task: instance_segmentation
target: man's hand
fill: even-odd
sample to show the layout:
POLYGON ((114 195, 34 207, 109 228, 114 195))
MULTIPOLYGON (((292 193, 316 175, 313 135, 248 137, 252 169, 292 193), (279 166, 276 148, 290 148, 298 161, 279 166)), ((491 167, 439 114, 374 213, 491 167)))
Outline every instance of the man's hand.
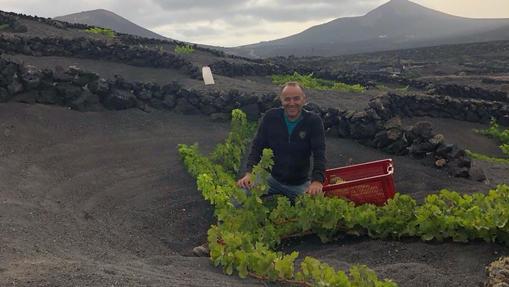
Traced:
POLYGON ((306 193, 312 195, 312 196, 317 195, 322 193, 323 184, 322 183, 317 181, 313 181, 309 186, 306 191, 306 193))
POLYGON ((237 186, 238 186, 244 189, 250 189, 252 186, 251 173, 247 172, 244 177, 243 177, 237 181, 237 186))

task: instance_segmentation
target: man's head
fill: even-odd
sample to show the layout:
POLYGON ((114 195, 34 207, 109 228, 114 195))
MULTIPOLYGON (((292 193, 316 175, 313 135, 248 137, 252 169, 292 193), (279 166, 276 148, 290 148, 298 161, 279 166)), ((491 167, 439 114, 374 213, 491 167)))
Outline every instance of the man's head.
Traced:
POLYGON ((281 103, 287 116, 291 120, 295 120, 300 116, 302 109, 306 102, 306 97, 303 90, 300 85, 296 82, 287 82, 283 87, 281 91, 280 98, 281 103))

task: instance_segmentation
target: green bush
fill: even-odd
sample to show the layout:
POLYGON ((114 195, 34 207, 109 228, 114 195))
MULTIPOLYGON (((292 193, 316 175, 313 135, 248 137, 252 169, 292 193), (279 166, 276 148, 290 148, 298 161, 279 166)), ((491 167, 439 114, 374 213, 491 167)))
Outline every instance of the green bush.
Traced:
POLYGON ((181 45, 177 45, 174 50, 175 53, 178 54, 189 54, 194 52, 194 49, 191 44, 183 44, 181 45))
POLYGON ((396 283, 386 279, 379 279, 374 271, 365 266, 352 265, 348 272, 336 270, 329 265, 311 257, 298 260, 299 253, 295 251, 287 254, 277 250, 283 239, 313 233, 318 235, 323 242, 334 239, 337 234, 364 235, 377 239, 412 237, 418 237, 425 241, 439 241, 448 240, 464 242, 481 240, 509 245, 509 185, 502 184, 486 193, 463 194, 444 189, 436 194, 429 194, 421 204, 409 195, 397 194, 383 206, 368 204, 358 205, 340 198, 302 195, 292 205, 287 197, 278 197, 275 205, 268 207, 260 197, 268 191, 267 178, 274 163, 272 150, 264 149, 260 161, 252 170, 254 185, 248 195, 237 186, 235 176, 239 169, 241 156, 246 150, 254 129, 241 111, 235 109, 232 113, 232 128, 225 142, 219 145, 209 156, 201 154, 198 145, 178 145, 186 169, 197 179, 197 186, 206 200, 213 205, 217 224, 212 225, 208 232, 210 259, 215 266, 221 266, 226 274, 236 273, 242 278, 248 277, 294 286, 396 287, 396 283), (241 204, 236 207, 233 202, 241 204))
POLYGON ((496 139, 501 144, 499 147, 504 154, 508 156, 508 158, 500 158, 492 157, 471 151, 467 151, 468 155, 475 159, 483 160, 493 162, 501 163, 505 163, 509 164, 509 129, 502 129, 494 119, 490 123, 490 127, 486 129, 480 130, 473 130, 476 132, 489 137, 496 139))
POLYGON ((465 150, 467 155, 472 158, 474 159, 492 162, 497 163, 509 164, 509 158, 505 159, 506 158, 501 158, 493 157, 479 153, 473 152, 469 150, 465 150))
POLYGON ((272 75, 272 82, 275 84, 281 85, 287 82, 292 81, 296 81, 301 85, 306 88, 321 90, 332 90, 348 92, 360 93, 365 91, 365 88, 359 84, 351 85, 339 82, 317 78, 313 76, 313 73, 306 75, 302 75, 295 71, 292 75, 272 75))
MULTIPOLYGON (((253 125, 247 122, 246 115, 239 110, 232 110, 232 128, 225 142, 217 146, 210 156, 202 155, 196 145, 179 145, 179 151, 190 174, 197 178, 197 185, 202 194, 214 207, 217 224, 211 226, 208 232, 208 240, 210 251, 210 259, 215 266, 222 266, 225 273, 231 275, 236 271, 241 278, 249 276, 254 278, 292 286, 341 286, 364 287, 396 287, 397 284, 389 280, 380 280, 374 272, 365 266, 353 265, 347 274, 311 257, 304 257, 298 269, 296 261, 299 253, 294 251, 288 254, 274 250, 280 242, 281 234, 286 228, 272 223, 272 218, 278 222, 284 219, 279 217, 266 207, 260 197, 267 192, 268 171, 274 163, 272 151, 265 148, 260 161, 252 170, 253 181, 255 185, 249 195, 236 186, 235 175, 239 169, 241 156, 246 150, 254 130, 253 125), (235 207, 233 202, 241 203, 241 207, 235 207)), ((286 215, 293 213, 288 199, 282 203, 278 199, 278 207, 273 210, 277 213, 287 211, 286 215)), ((289 231, 294 232, 296 230, 290 226, 289 231)), ((343 200, 337 200, 341 203, 348 204, 343 200)), ((321 200, 326 200, 322 195, 321 200)))
POLYGON ((496 139, 502 143, 503 144, 509 144, 509 129, 507 129, 503 130, 494 119, 490 122, 490 126, 488 129, 482 130, 477 131, 482 134, 496 139))
POLYGON ((86 32, 96 34, 103 35, 109 38, 114 38, 116 35, 114 31, 110 29, 106 28, 96 27, 92 27, 94 28, 88 28, 86 31, 86 32))

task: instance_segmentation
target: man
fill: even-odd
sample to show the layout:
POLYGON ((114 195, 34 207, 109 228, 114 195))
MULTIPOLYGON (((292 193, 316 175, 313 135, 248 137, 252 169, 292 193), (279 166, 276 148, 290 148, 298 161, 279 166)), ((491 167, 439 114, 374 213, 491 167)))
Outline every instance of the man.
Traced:
MULTIPOLYGON (((279 98, 283 107, 272 109, 265 113, 253 142, 247 163, 247 173, 236 182, 238 186, 247 190, 251 188, 253 184, 252 177, 250 172, 253 166, 259 162, 264 148, 271 148, 274 155, 274 163, 268 181, 269 188, 268 195, 279 194, 286 196, 293 202, 297 196, 306 193, 312 195, 316 195, 322 192, 323 183, 325 178, 325 139, 323 123, 320 116, 302 109, 307 99, 303 90, 297 82, 288 82, 283 87, 279 98), (311 179, 309 178, 310 162, 311 154, 313 158, 313 166, 311 172, 311 179)), ((209 251, 206 243, 193 249, 193 253, 197 256, 208 256, 209 251)))
POLYGON ((256 134, 247 163, 248 172, 237 182, 238 186, 248 190, 253 184, 250 171, 254 165, 259 162, 263 148, 272 148, 274 155, 274 165, 268 180, 269 189, 267 194, 281 194, 286 196, 293 202, 298 195, 305 193, 312 195, 321 194, 325 175, 325 140, 323 123, 320 116, 302 109, 307 99, 302 88, 295 82, 287 82, 280 93, 281 108, 272 109, 266 112, 256 134), (313 165, 311 175, 311 181, 309 180, 310 158, 311 154, 313 158, 313 165))

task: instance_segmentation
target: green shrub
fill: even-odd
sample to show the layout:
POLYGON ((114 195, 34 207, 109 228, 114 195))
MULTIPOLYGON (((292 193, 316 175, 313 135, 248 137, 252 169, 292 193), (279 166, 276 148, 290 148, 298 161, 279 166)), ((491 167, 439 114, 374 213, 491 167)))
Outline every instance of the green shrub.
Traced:
POLYGON ((295 71, 292 75, 272 75, 272 82, 275 84, 281 85, 287 82, 292 81, 296 81, 301 85, 306 88, 321 90, 334 90, 339 91, 359 93, 364 92, 365 88, 359 84, 351 85, 339 82, 317 78, 313 76, 313 73, 306 75, 302 75, 295 71))
POLYGON ((502 184, 486 193, 463 194, 444 189, 435 194, 430 194, 420 203, 409 195, 397 194, 383 206, 368 204, 358 205, 338 197, 310 196, 305 195, 299 196, 293 205, 286 197, 277 197, 277 203, 267 207, 261 197, 267 193, 269 172, 274 163, 272 150, 264 148, 260 161, 252 170, 253 186, 248 194, 236 185, 236 177, 241 163, 240 159, 248 147, 254 129, 243 112, 235 109, 232 113, 232 127, 225 142, 221 144, 208 156, 201 153, 197 145, 179 145, 178 150, 189 173, 196 178, 198 190, 202 192, 203 197, 213 205, 217 223, 211 226, 208 232, 208 240, 211 262, 216 266, 221 266, 226 274, 230 275, 236 272, 241 278, 250 277, 291 286, 396 287, 396 283, 386 279, 379 279, 374 271, 365 266, 352 265, 347 273, 311 257, 298 259, 299 252, 284 253, 278 250, 282 239, 314 233, 325 243, 340 234, 363 235, 378 239, 418 237, 425 241, 436 241, 451 240, 457 242, 479 241, 496 242, 509 245, 509 219, 507 215, 509 204, 509 185, 502 184))
POLYGON ((96 34, 103 35, 109 38, 114 38, 116 35, 114 31, 110 29, 106 28, 97 27, 87 28, 86 32, 96 34))
POLYGON ((473 152, 471 151, 467 151, 468 155, 475 159, 483 160, 493 162, 501 163, 505 163, 509 164, 509 129, 502 129, 494 119, 490 123, 490 127, 486 129, 480 130, 473 130, 476 132, 489 137, 496 139, 501 144, 499 147, 504 154, 508 156, 508 158, 500 158, 492 157, 478 153, 473 152))
POLYGON ((4 24, 0 23, 0 30, 8 29, 7 28, 11 25, 7 24, 4 24))
POLYGON ((177 45, 174 50, 175 53, 178 54, 189 54, 194 52, 194 49, 191 44, 183 44, 181 45, 177 45))
POLYGON ((482 154, 470 151, 471 150, 465 150, 467 155, 472 158, 475 159, 480 160, 497 163, 509 164, 509 158, 506 159, 504 158, 491 157, 487 155, 482 154))
POLYGON ((502 143, 503 144, 509 144, 509 129, 507 129, 503 130, 493 118, 490 123, 490 127, 488 129, 482 130, 478 130, 478 132, 482 134, 496 139, 502 143))
MULTIPOLYGON (((299 252, 287 254, 275 250, 286 231, 293 232, 297 231, 293 225, 277 225, 272 221, 281 222, 288 216, 302 215, 307 218, 314 217, 299 208, 300 213, 295 213, 288 200, 278 199, 278 204, 272 211, 267 208, 260 197, 267 192, 267 178, 273 163, 273 152, 269 149, 264 149, 260 161, 252 170, 253 181, 255 184, 248 195, 236 185, 235 176, 240 166, 240 158, 247 148, 254 130, 252 124, 247 122, 246 115, 239 110, 232 110, 232 128, 225 142, 217 146, 215 150, 210 156, 202 155, 197 145, 179 145, 179 152, 187 169, 197 180, 197 186, 204 198, 214 206, 217 223, 211 226, 208 232, 208 242, 210 250, 210 259, 215 266, 222 266, 225 273, 231 275, 236 271, 241 278, 250 277, 290 286, 315 286, 396 287, 397 284, 389 280, 379 279, 374 271, 365 266, 353 265, 347 274, 341 270, 336 270, 327 264, 310 257, 304 257, 299 268, 296 262, 299 252), (242 204, 237 208, 232 202, 242 204)), ((340 208, 329 204, 319 205, 327 200, 321 196, 320 201, 311 207, 323 207, 317 211, 321 214, 334 213, 325 208, 340 208)), ((355 206, 339 198, 336 203, 342 206, 346 205, 355 206)), ((308 197, 308 201, 313 204, 313 198, 308 197)))

